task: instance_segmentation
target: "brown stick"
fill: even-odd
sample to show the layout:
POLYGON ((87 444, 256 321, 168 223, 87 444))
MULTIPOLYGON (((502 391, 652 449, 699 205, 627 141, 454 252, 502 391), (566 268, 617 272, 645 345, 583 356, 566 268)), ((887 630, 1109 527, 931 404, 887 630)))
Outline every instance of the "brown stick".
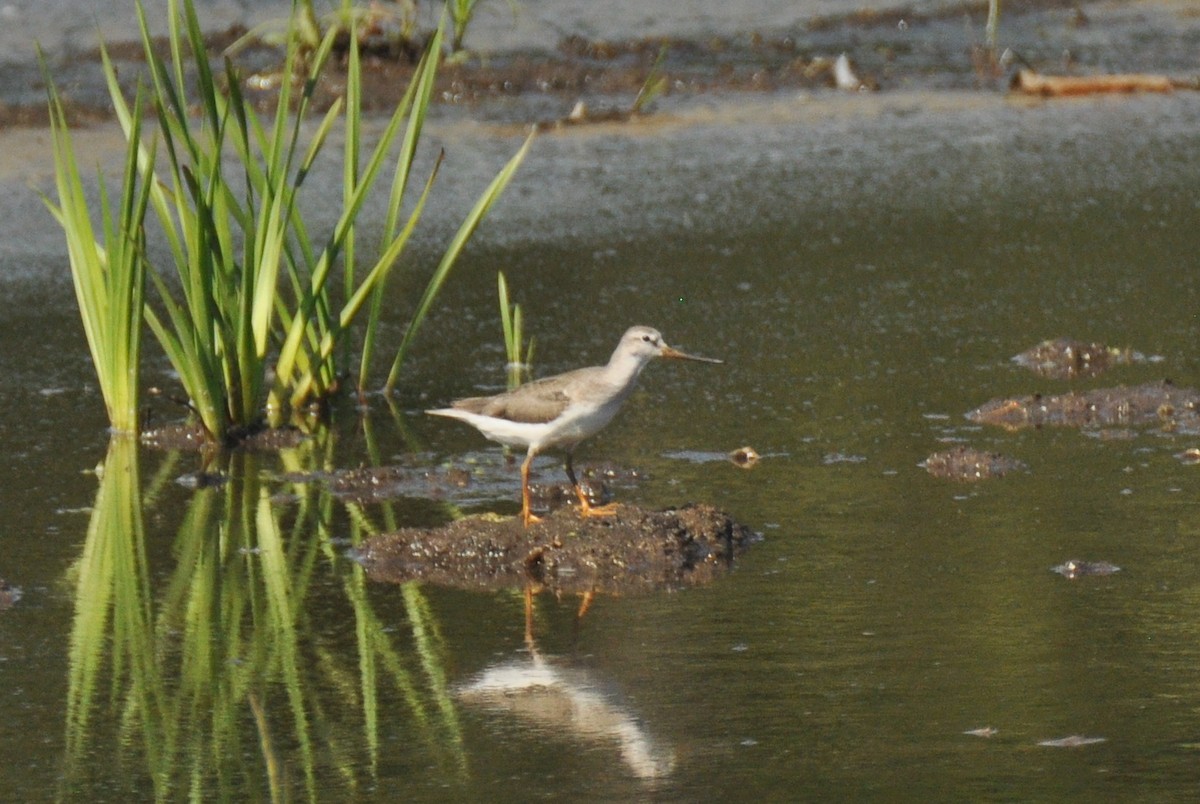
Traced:
POLYGON ((1012 90, 1019 93, 1049 97, 1060 97, 1104 93, 1156 92, 1169 94, 1175 87, 1175 83, 1167 76, 1147 74, 1133 74, 1086 76, 1045 76, 1028 69, 1018 71, 1012 83, 1012 90))

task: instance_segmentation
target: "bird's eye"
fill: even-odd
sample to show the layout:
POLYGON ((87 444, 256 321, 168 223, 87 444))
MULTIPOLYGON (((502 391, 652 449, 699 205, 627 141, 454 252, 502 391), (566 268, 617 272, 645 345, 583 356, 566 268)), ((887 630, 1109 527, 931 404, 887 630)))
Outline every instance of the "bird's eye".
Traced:
POLYGON ((652 340, 651 336, 647 335, 643 335, 643 336, 642 340, 645 342, 650 343, 652 340))

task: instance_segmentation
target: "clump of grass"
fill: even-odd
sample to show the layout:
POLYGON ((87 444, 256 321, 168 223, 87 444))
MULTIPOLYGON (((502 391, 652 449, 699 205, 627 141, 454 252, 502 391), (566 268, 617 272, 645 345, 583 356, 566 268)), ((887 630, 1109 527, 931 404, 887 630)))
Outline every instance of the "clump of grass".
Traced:
MULTIPOLYGON (((57 209, 82 276, 103 276, 104 265, 121 265, 129 306, 123 313, 134 334, 143 315, 179 376, 195 414, 216 443, 266 418, 273 425, 305 406, 322 402, 337 389, 341 370, 336 360, 358 315, 371 303, 359 377, 360 388, 366 384, 385 282, 415 228, 432 187, 436 166, 406 220, 401 213, 441 54, 445 21, 434 35, 403 98, 374 147, 366 153, 360 126, 362 87, 357 39, 350 38, 346 94, 305 134, 308 106, 339 32, 331 28, 311 51, 309 16, 299 7, 293 13, 284 75, 304 77, 298 84, 282 80, 273 118, 263 122, 241 92, 239 74, 228 59, 221 74, 210 66, 192 0, 168 0, 168 62, 156 51, 140 1, 136 10, 149 73, 150 95, 130 106, 121 92, 115 69, 102 46, 102 62, 113 104, 130 146, 120 215, 113 219, 102 187, 107 252, 93 236, 60 105, 56 125, 61 202, 57 209), (340 117, 344 133, 342 209, 330 232, 311 232, 298 203, 305 180, 340 117), (395 164, 384 234, 376 257, 357 276, 356 220, 402 129, 404 133, 395 164), (150 209, 171 255, 168 269, 147 266, 143 230, 150 209), (154 147, 142 141, 145 105, 153 111, 165 169, 155 175, 154 147), (343 273, 340 298, 335 299, 329 286, 339 265, 343 273), (155 291, 152 303, 142 303, 143 276, 148 276, 155 291)), ((386 387, 394 387, 406 352, 463 247, 509 181, 529 148, 529 139, 485 191, 452 240, 427 285, 397 351, 386 387)), ((113 425, 136 430, 136 345, 112 359, 120 333, 109 335, 90 322, 109 309, 80 295, 86 330, 102 332, 92 349, 98 372, 126 376, 133 365, 134 417, 113 425)), ((103 292, 115 299, 118 286, 103 292)))
MULTIPOLYGON (((282 33, 280 20, 268 20, 252 28, 230 45, 228 52, 237 52, 257 40, 272 44, 286 43, 291 36, 297 36, 305 54, 315 53, 326 34, 333 33, 340 44, 355 40, 361 45, 370 45, 374 51, 385 50, 397 55, 420 54, 423 43, 432 35, 419 24, 419 7, 416 0, 402 0, 392 3, 371 2, 367 4, 343 0, 327 13, 319 13, 311 0, 296 0, 294 12, 300 24, 291 29, 291 21, 285 27, 290 29, 282 33)), ((449 18, 450 51, 457 58, 462 57, 464 38, 482 0, 446 0, 445 11, 449 18)))
POLYGON ((666 89, 669 83, 668 77, 663 73, 662 66, 667 54, 667 46, 663 44, 646 79, 641 87, 630 108, 630 113, 635 115, 643 113, 666 89))
MULTIPOLYGON (((267 396, 293 380, 291 372, 275 377, 275 387, 267 389, 267 369, 274 338, 287 332, 276 363, 283 362, 292 331, 320 325, 316 308, 328 309, 322 284, 345 239, 346 215, 320 252, 315 250, 296 205, 299 191, 341 108, 336 103, 320 122, 305 151, 301 149, 301 125, 315 81, 329 54, 333 38, 327 36, 318 50, 298 98, 293 99, 291 82, 282 82, 274 119, 267 130, 241 95, 237 75, 228 61, 223 78, 230 94, 226 98, 208 60, 193 3, 168 0, 170 65, 155 51, 140 1, 137 12, 153 92, 154 108, 166 158, 165 174, 153 186, 151 205, 168 245, 181 290, 177 291, 158 271, 150 271, 159 305, 146 307, 146 318, 185 387, 198 418, 215 441, 224 441, 233 426, 249 426, 259 419, 267 396), (186 66, 193 68, 199 123, 192 117, 186 66), (280 294, 280 284, 290 285, 290 295, 280 294)), ((114 107, 131 143, 141 115, 124 102, 113 66, 104 53, 103 62, 114 107)), ((289 68, 300 60, 301 38, 293 35, 288 53, 289 68)), ((292 362, 297 349, 286 352, 292 362)))
MULTIPOLYGON (((137 433, 139 425, 139 372, 145 280, 144 259, 145 233, 142 224, 149 197, 153 151, 140 151, 140 127, 135 123, 131 128, 119 199, 115 205, 102 178, 99 186, 100 214, 100 235, 95 232, 62 101, 52 81, 47 80, 58 202, 42 198, 64 231, 75 292, 83 327, 112 430, 123 433, 137 433)), ((143 97, 139 94, 134 107, 140 120, 143 97)))
POLYGON ((327 35, 332 34, 336 40, 348 43, 351 39, 359 43, 388 41, 395 50, 407 53, 412 52, 419 53, 421 49, 417 43, 420 36, 417 24, 417 7, 414 0, 385 4, 374 2, 366 5, 344 0, 328 13, 319 14, 311 0, 297 0, 293 5, 292 14, 285 20, 269 19, 253 27, 229 46, 225 53, 233 54, 256 42, 261 42, 271 45, 288 45, 295 39, 305 57, 316 52, 327 35))
POLYGON ((417 332, 456 261, 472 235, 515 174, 533 142, 532 133, 517 152, 501 170, 481 195, 456 232, 429 281, 406 329, 383 390, 389 394, 393 391, 400 375, 400 370, 417 332))
POLYGON ((522 312, 519 304, 510 304, 507 283, 503 272, 498 272, 498 294, 503 335, 506 353, 507 387, 512 390, 522 384, 528 377, 533 358, 534 342, 532 337, 525 348, 524 359, 521 354, 524 337, 522 312))

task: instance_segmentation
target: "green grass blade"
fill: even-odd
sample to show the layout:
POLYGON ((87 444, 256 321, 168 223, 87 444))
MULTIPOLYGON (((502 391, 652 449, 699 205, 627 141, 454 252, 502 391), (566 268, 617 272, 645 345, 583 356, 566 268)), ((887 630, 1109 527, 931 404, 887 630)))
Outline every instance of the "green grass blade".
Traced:
POLYGON ((39 60, 46 82, 51 124, 58 204, 44 200, 49 210, 63 228, 80 317, 111 426, 116 431, 131 433, 138 431, 139 367, 145 262, 143 224, 153 162, 153 152, 143 159, 140 137, 142 98, 140 91, 129 121, 131 136, 127 149, 119 202, 114 208, 102 174, 99 178, 100 222, 103 242, 96 236, 62 102, 40 51, 39 60))
POLYGON ((455 262, 473 233, 511 180, 532 144, 535 135, 531 133, 522 146, 492 181, 463 222, 426 287, 406 330, 395 358, 384 389, 388 393, 392 392, 398 380, 401 367, 416 334, 423 322, 455 262))
MULTIPOLYGON (((440 154, 404 229, 392 241, 357 289, 343 307, 340 316, 340 326, 344 328, 349 326, 369 297, 373 305, 382 303, 382 295, 379 291, 406 245, 420 219, 445 155, 440 154)), ((316 391, 312 374, 307 371, 294 385, 291 404, 298 405, 316 391)), ((332 353, 334 345, 331 338, 326 338, 319 344, 317 359, 323 361, 332 353)), ((367 355, 361 365, 368 365, 372 340, 364 341, 364 351, 367 355)))

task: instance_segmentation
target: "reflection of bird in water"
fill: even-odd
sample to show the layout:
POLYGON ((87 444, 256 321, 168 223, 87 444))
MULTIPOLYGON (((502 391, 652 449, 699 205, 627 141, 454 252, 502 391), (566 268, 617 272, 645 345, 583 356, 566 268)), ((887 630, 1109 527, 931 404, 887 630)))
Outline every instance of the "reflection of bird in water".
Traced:
POLYGON ((569 733, 581 740, 597 742, 616 740, 622 761, 633 775, 642 780, 661 779, 671 774, 675 764, 674 751, 652 739, 628 709, 597 690, 597 685, 585 671, 554 666, 532 648, 529 661, 515 661, 486 668, 474 681, 458 689, 457 694, 462 701, 510 713, 527 722, 557 733, 569 733))
POLYGON ((632 391, 643 368, 654 358, 661 357, 719 363, 723 361, 686 354, 665 345, 660 333, 649 327, 635 326, 625 332, 607 365, 580 369, 534 381, 503 394, 457 400, 449 408, 429 410, 429 414, 459 419, 476 428, 488 439, 510 446, 527 448, 527 454, 521 468, 522 490, 522 519, 526 526, 539 520, 530 512, 529 471, 533 457, 546 449, 559 447, 566 450, 566 472, 580 503, 582 516, 603 516, 613 514, 615 506, 592 507, 580 486, 572 468, 572 451, 580 442, 601 430, 610 422, 632 391))

